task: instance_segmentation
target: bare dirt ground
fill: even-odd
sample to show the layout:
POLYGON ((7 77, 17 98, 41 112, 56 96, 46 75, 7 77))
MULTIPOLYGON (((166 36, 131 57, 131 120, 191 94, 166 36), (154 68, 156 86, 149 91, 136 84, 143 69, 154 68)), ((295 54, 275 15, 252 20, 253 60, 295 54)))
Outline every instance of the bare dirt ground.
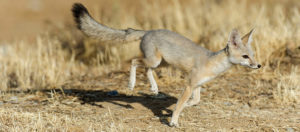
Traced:
POLYGON ((229 76, 223 75, 203 88, 201 94, 201 102, 195 106, 185 108, 181 115, 179 120, 180 128, 171 128, 167 125, 178 98, 181 94, 185 83, 184 78, 180 81, 166 83, 161 76, 158 82, 160 93, 166 97, 161 98, 155 98, 149 90, 150 86, 141 70, 137 77, 137 85, 133 92, 127 90, 128 72, 114 72, 107 75, 95 77, 84 77, 72 80, 63 86, 63 94, 60 89, 53 90, 14 92, 6 95, 0 103, 1 108, 0 113, 0 120, 12 120, 1 125, 10 126, 16 123, 28 123, 37 121, 44 125, 45 129, 53 127, 52 122, 56 121, 60 123, 61 127, 68 131, 87 131, 88 128, 95 128, 95 126, 99 126, 95 131, 196 131, 296 131, 300 131, 300 105, 285 106, 276 104, 272 98, 272 95, 270 82, 266 82, 262 80, 253 81, 249 82, 244 80, 254 80, 246 76, 234 75, 229 76), (22 120, 16 121, 17 117, 11 119, 11 116, 19 116, 18 113, 22 116, 38 112, 40 117, 28 117, 27 121, 22 120), (113 90, 119 91, 115 96, 113 90), (258 81, 262 87, 257 87, 258 81), (77 124, 76 120, 81 120, 77 124), (70 124, 70 121, 75 123, 70 124), (46 124, 41 122, 47 122, 46 124))

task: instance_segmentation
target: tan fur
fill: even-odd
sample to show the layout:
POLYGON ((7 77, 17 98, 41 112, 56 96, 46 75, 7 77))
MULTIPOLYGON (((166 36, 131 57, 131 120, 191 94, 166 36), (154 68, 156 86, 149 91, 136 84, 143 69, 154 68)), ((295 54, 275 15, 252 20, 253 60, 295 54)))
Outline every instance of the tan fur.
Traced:
POLYGON ((110 28, 96 22, 88 13, 88 12, 84 6, 80 4, 75 4, 73 10, 74 15, 79 28, 86 34, 89 36, 96 37, 102 40, 108 40, 122 42, 136 40, 141 40, 140 48, 144 56, 143 58, 133 59, 130 74, 129 88, 133 91, 136 77, 136 69, 139 65, 147 68, 147 76, 151 85, 151 91, 158 95, 158 89, 152 73, 153 69, 160 65, 162 59, 171 65, 189 73, 189 83, 186 87, 181 97, 178 101, 169 126, 178 126, 178 119, 181 112, 184 108, 186 106, 194 105, 200 101, 200 91, 201 85, 216 77, 230 68, 234 63, 256 69, 262 66, 256 62, 254 58, 254 54, 251 47, 253 29, 241 39, 241 37, 236 29, 232 30, 225 48, 217 52, 213 52, 198 45, 181 35, 168 30, 154 30, 146 31, 130 29, 124 30, 119 30, 110 28), (192 97, 191 101, 187 101, 192 97))

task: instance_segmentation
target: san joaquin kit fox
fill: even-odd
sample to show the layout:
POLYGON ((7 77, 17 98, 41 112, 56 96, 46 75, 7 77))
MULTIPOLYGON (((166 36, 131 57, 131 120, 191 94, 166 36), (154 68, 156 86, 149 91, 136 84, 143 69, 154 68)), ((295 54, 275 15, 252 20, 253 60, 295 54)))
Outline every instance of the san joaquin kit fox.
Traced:
POLYGON ((135 85, 136 73, 136 68, 141 65, 147 68, 147 76, 151 84, 151 89, 156 95, 158 92, 158 88, 153 76, 152 71, 155 68, 160 65, 161 61, 163 60, 172 65, 189 73, 189 83, 186 87, 182 96, 178 101, 170 122, 170 126, 178 126, 178 120, 180 113, 184 107, 197 104, 200 100, 200 89, 201 85, 209 81, 235 64, 246 66, 255 69, 259 68, 262 66, 256 62, 251 46, 253 29, 247 34, 241 37, 237 30, 233 29, 229 37, 226 47, 217 52, 213 52, 209 50, 197 45, 190 40, 181 35, 171 31, 162 29, 145 31, 143 30, 137 30, 129 28, 124 30, 113 29, 97 22, 92 18, 85 7, 79 3, 75 3, 72 9, 75 20, 79 29, 88 36, 100 39, 104 41, 114 41, 122 43, 141 40, 140 48, 144 56, 141 58, 134 59, 133 58, 130 73, 129 87, 132 91, 135 85))

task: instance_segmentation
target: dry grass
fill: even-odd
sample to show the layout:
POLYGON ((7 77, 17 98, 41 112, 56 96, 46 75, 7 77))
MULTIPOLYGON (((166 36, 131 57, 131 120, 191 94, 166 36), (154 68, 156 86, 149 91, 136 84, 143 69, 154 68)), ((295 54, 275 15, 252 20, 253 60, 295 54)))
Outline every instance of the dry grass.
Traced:
POLYGON ((142 93, 148 93, 149 85, 144 76, 138 76, 137 92, 132 93, 132 98, 126 90, 128 73, 116 72, 126 68, 126 61, 139 54, 138 42, 124 45, 100 42, 86 38, 73 26, 54 28, 47 34, 36 37, 36 41, 22 41, 6 42, 0 45, 0 88, 0 131, 139 131, 143 130, 154 131, 197 131, 201 130, 232 131, 271 131, 300 130, 299 107, 300 100, 299 65, 299 42, 300 4, 296 0, 278 1, 280 0, 270 1, 205 0, 146 1, 123 0, 107 1, 102 0, 96 5, 86 2, 91 13, 96 19, 109 26, 117 28, 125 28, 129 27, 148 30, 163 28, 178 32, 191 39, 200 45, 214 51, 221 49, 225 46, 229 32, 234 28, 238 28, 243 34, 255 27, 253 46, 256 52, 256 58, 264 66, 259 70, 252 70, 238 66, 233 68, 219 78, 204 86, 201 104, 185 109, 180 119, 181 129, 171 128, 163 124, 167 123, 169 113, 185 85, 186 80, 181 77, 183 75, 180 71, 169 68, 162 68, 157 70, 159 90, 168 95, 166 100, 153 99, 142 93), (106 94, 111 90, 118 90, 120 94, 118 97, 111 97, 106 94), (286 50, 287 45, 293 45, 290 49, 286 50))
POLYGON ((37 89, 50 87, 54 84, 59 86, 63 83, 73 74, 79 71, 78 68, 80 68, 74 60, 66 58, 66 53, 60 49, 57 41, 53 40, 44 40, 40 36, 34 44, 29 44, 22 42, 16 42, 16 44, 4 45, 0 46, 4 52, 1 55, 1 67, 2 71, 1 78, 2 79, 1 86, 2 90, 8 90, 12 88, 29 89, 37 89))
POLYGON ((299 92, 300 94, 300 81, 299 83, 300 78, 298 70, 300 68, 296 67, 292 67, 291 73, 290 73, 287 75, 285 75, 281 76, 279 81, 277 85, 277 89, 274 89, 274 97, 278 102, 287 103, 291 103, 291 104, 295 103, 299 103, 300 99, 299 92))

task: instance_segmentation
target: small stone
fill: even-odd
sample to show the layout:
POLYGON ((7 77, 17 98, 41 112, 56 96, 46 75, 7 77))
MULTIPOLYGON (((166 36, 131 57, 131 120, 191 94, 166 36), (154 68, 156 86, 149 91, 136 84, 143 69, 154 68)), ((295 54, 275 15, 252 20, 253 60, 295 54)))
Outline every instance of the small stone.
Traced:
POLYGON ((294 129, 292 128, 286 128, 287 132, 294 132, 294 129))
POLYGON ((118 95, 118 91, 114 90, 109 92, 108 91, 107 95, 112 96, 117 96, 118 95))
POLYGON ((65 92, 63 93, 67 94, 71 94, 72 92, 72 90, 67 89, 63 91, 65 92))
POLYGON ((244 109, 249 109, 251 107, 247 104, 246 104, 241 107, 244 109))
POLYGON ((158 94, 151 97, 158 99, 162 99, 167 97, 165 94, 159 93, 158 94))
POLYGON ((12 101, 17 101, 18 99, 18 97, 14 96, 13 96, 9 99, 12 101))
POLYGON ((13 104, 17 104, 18 102, 18 97, 14 96, 11 97, 9 102, 13 104))
POLYGON ((233 104, 230 102, 224 102, 224 105, 228 106, 232 106, 233 104))

